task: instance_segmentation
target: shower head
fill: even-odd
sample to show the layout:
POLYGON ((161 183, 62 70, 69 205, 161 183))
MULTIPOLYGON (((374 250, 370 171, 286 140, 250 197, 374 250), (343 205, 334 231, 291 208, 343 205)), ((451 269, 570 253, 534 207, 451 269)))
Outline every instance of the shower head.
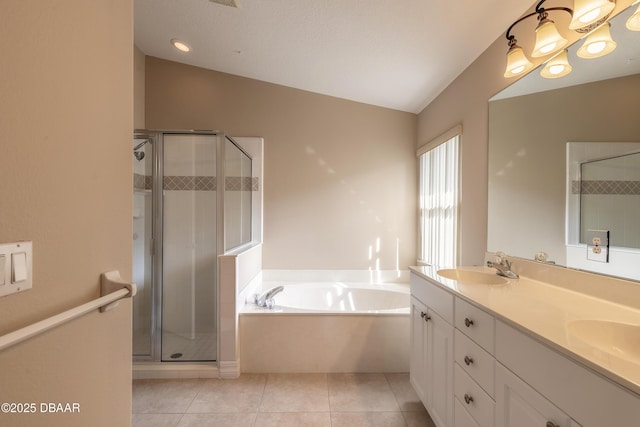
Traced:
POLYGON ((134 151, 136 151, 138 150, 146 144, 152 141, 150 140, 152 139, 146 139, 140 143, 133 148, 134 151))
POLYGON ((133 153, 135 158, 139 161, 143 160, 145 156, 145 152, 141 151, 136 151, 142 148, 145 144, 152 142, 151 138, 147 138, 133 148, 134 153, 133 153))

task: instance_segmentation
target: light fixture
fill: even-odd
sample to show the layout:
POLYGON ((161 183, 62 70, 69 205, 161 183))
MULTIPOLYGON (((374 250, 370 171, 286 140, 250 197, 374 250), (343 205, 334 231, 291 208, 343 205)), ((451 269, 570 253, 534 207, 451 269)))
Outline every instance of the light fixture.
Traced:
POLYGON ((574 0, 574 8, 572 20, 569 25, 569 29, 575 30, 579 32, 588 32, 597 26, 605 22, 615 7, 615 0, 574 0))
POLYGON ((177 39, 171 39, 171 44, 177 49, 183 52, 189 52, 191 51, 191 47, 187 44, 184 42, 177 39))
POLYGON ((510 47, 507 56, 507 64, 504 76, 508 78, 516 76, 532 69, 534 65, 528 60, 521 47, 517 45, 517 41, 513 35, 509 42, 510 47))
POLYGON ((523 73, 533 68, 533 64, 529 61, 521 47, 517 45, 517 41, 514 35, 511 34, 511 30, 519 23, 532 16, 537 16, 539 23, 536 29, 536 39, 534 48, 532 53, 532 57, 541 57, 549 55, 558 51, 564 47, 568 42, 565 38, 561 36, 552 20, 548 19, 548 11, 562 10, 571 14, 574 12, 569 8, 563 7, 542 8, 542 4, 547 0, 542 0, 537 3, 534 12, 522 17, 513 23, 506 31, 506 36, 509 46, 509 50, 507 53, 507 65, 504 77, 512 77, 523 73))
POLYGON ((582 45, 577 51, 577 55, 582 58, 590 59, 603 56, 613 51, 617 45, 615 41, 611 38, 610 29, 610 23, 608 22, 602 25, 589 34, 582 45))
POLYGON ((539 23, 535 30, 536 34, 536 39, 533 51, 531 55, 533 57, 542 57, 548 55, 561 49, 568 44, 568 40, 561 36, 556 27, 554 21, 547 18, 547 13, 546 11, 538 15, 539 23))
POLYGON ((626 23, 626 26, 629 30, 634 31, 640 31, 640 4, 639 4, 637 9, 629 18, 626 23))
POLYGON ((547 62, 543 68, 540 73, 542 77, 549 78, 557 78, 565 76, 572 71, 572 67, 568 60, 568 51, 565 49, 559 53, 547 62))

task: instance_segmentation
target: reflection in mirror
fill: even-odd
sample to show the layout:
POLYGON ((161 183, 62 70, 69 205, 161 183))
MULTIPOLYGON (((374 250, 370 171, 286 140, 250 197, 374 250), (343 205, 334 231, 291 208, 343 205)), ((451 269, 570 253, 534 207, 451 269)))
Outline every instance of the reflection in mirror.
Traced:
POLYGON ((640 153, 634 153, 611 158, 585 162, 580 165, 581 172, 579 181, 573 187, 580 196, 580 243, 587 243, 587 230, 610 230, 609 244, 616 247, 640 249, 640 204, 638 200, 640 181, 640 153))
MULTIPOLYGON (((615 145, 640 141, 640 121, 637 116, 640 106, 640 33, 627 30, 624 24, 635 8, 630 8, 612 20, 612 34, 619 48, 607 56, 594 59, 577 58, 576 51, 582 41, 569 48, 569 58, 574 70, 569 76, 551 80, 541 78, 537 69, 491 99, 489 104, 488 215, 488 234, 487 249, 492 252, 503 251, 510 255, 532 260, 537 252, 543 251, 549 254, 548 259, 561 265, 640 280, 640 270, 636 267, 640 261, 640 250, 631 248, 611 248, 609 264, 586 260, 586 246, 578 241, 580 215, 575 221, 567 214, 569 206, 567 195, 567 143, 577 141, 605 142, 615 145), (597 68, 608 72, 605 78, 597 78, 592 74, 597 68), (572 242, 569 237, 574 228, 576 236, 572 242), (617 60, 617 65, 609 64, 609 60, 617 60)), ((617 211, 623 208, 610 196, 611 208, 617 211)), ((640 194, 627 198, 640 205, 640 194)), ((619 218, 610 229, 617 229, 619 218)))
POLYGON ((567 245, 587 244, 586 230, 610 230, 610 245, 622 248, 640 248, 640 224, 637 220, 640 216, 640 143, 623 143, 571 142, 567 145, 567 223, 567 245))

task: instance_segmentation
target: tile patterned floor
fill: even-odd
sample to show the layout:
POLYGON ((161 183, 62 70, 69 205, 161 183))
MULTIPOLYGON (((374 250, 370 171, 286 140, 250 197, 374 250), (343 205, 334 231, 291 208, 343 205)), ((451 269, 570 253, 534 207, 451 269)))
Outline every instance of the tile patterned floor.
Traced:
POLYGON ((407 374, 247 374, 236 380, 204 379, 172 380, 133 380, 133 427, 285 427, 289 426, 330 427, 435 427, 411 386, 407 374))

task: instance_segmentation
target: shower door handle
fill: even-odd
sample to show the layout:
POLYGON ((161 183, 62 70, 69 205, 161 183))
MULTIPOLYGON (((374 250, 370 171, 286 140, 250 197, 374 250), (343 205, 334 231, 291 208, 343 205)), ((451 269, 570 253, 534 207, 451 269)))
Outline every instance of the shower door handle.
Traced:
POLYGON ((155 239, 151 238, 150 240, 150 244, 149 253, 151 257, 154 257, 155 253, 155 239))

